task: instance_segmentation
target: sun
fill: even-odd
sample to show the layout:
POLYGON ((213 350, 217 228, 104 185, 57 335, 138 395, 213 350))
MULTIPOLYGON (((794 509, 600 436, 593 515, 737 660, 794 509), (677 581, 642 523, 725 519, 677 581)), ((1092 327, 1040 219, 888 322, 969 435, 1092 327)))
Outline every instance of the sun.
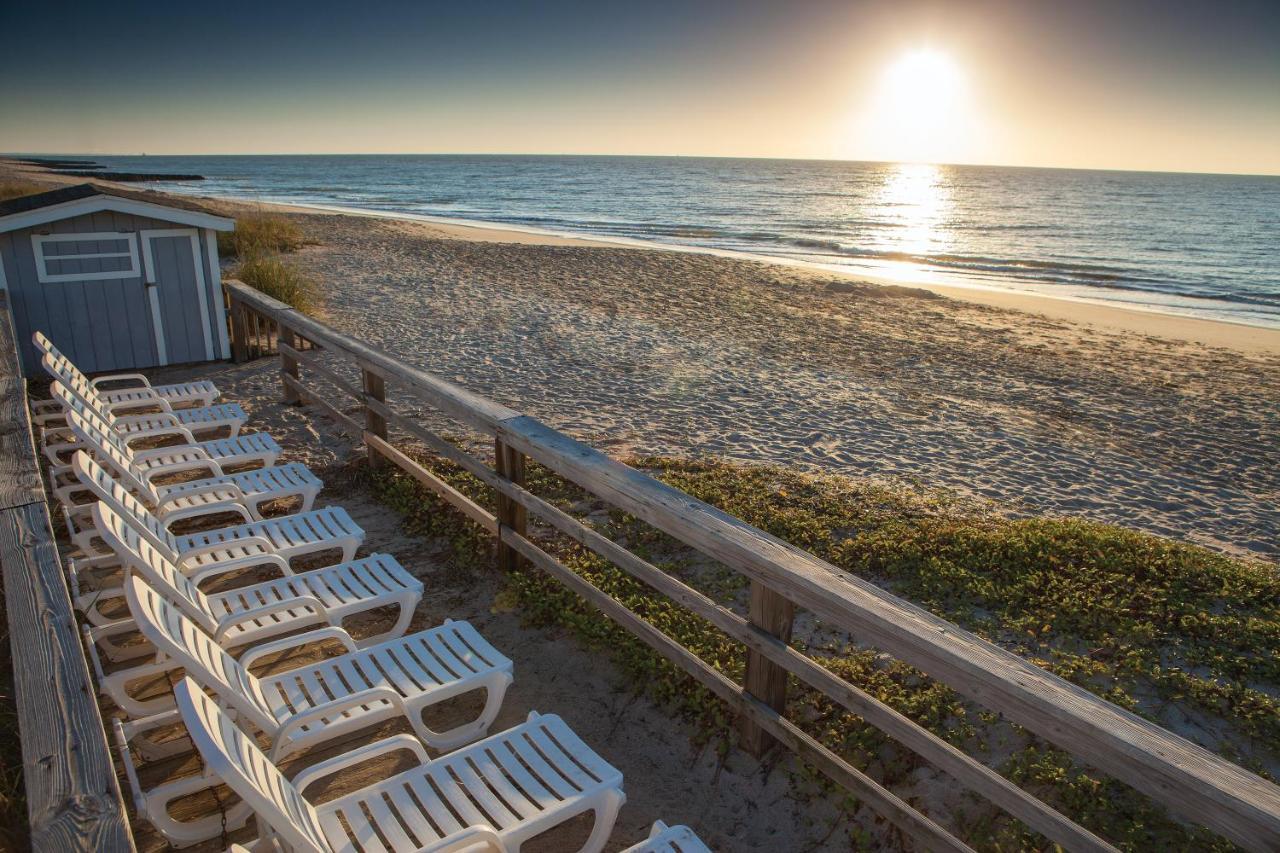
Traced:
POLYGON ((950 56, 936 49, 924 48, 910 51, 892 63, 886 71, 882 83, 883 95, 894 102, 906 116, 917 116, 925 120, 929 115, 950 111, 964 94, 965 82, 962 70, 950 56))
POLYGON ((931 46, 906 51, 891 61, 874 81, 870 99, 864 105, 857 120, 857 138, 852 140, 862 151, 870 151, 875 159, 939 163, 968 157, 977 123, 971 98, 969 77, 963 66, 945 51, 931 46))

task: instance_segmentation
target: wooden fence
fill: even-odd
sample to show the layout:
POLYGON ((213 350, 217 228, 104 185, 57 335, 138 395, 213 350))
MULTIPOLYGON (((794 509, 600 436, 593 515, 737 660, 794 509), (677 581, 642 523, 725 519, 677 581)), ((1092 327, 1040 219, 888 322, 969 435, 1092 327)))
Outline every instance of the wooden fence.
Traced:
POLYGON ((745 746, 756 751, 779 742, 885 817, 923 848, 968 850, 959 839, 816 741, 784 716, 787 679, 794 676, 906 746, 963 785, 1068 850, 1110 850, 1115 848, 982 764, 788 645, 794 608, 800 608, 919 669, 962 694, 1164 804, 1175 816, 1206 826, 1248 850, 1280 850, 1280 788, 1243 769, 857 577, 606 456, 536 420, 420 370, 235 281, 227 281, 235 356, 278 351, 285 399, 317 405, 364 441, 373 464, 395 464, 497 538, 500 561, 509 566, 522 557, 554 577, 711 690, 741 716, 745 746), (751 584, 747 618, 723 607, 529 491, 524 484, 526 458, 742 574, 751 584), (530 513, 714 625, 748 650, 744 685, 732 681, 577 574, 529 538, 526 528, 530 513), (497 494, 497 514, 490 513, 393 445, 392 427, 476 476, 497 494), (496 442, 494 467, 397 411, 387 401, 393 392, 489 436, 496 442), (359 385, 333 371, 333 358, 360 371, 359 385), (341 394, 363 406, 362 420, 342 412, 341 394))
POLYGON ((15 700, 23 759, 23 774, 33 850, 133 851, 133 842, 103 727, 52 530, 32 436, 26 392, 5 292, 0 290, 0 566, 14 674, 15 700))

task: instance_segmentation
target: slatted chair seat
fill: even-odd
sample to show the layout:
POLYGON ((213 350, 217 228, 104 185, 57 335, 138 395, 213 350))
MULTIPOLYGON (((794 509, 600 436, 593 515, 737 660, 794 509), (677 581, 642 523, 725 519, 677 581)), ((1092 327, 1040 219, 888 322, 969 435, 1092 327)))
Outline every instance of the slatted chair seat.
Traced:
POLYGON ((483 735, 497 714, 511 679, 512 662, 489 644, 468 622, 451 620, 431 629, 361 647, 340 626, 330 626, 252 646, 237 660, 179 608, 137 574, 125 583, 125 595, 138 629, 164 658, 154 664, 106 676, 102 688, 130 714, 143 715, 170 704, 165 696, 140 703, 128 694, 126 686, 153 671, 164 672, 180 667, 268 736, 276 757, 403 715, 423 741, 440 750, 449 750, 483 735), (476 719, 441 733, 428 728, 421 715, 428 706, 481 688, 488 692, 484 707, 476 719), (306 647, 322 639, 339 641, 347 653, 270 675, 254 676, 249 670, 260 659, 283 651, 306 647))
POLYGON ((519 850, 522 843, 581 814, 595 812, 594 827, 582 851, 596 853, 605 846, 623 801, 622 775, 586 745, 558 716, 531 713, 525 723, 452 753, 431 760, 419 742, 407 735, 396 735, 305 769, 291 783, 215 702, 188 678, 175 689, 180 714, 211 775, 227 784, 256 813, 262 834, 275 833, 289 849, 314 853, 367 851, 519 850), (303 794, 312 783, 370 759, 402 750, 413 752, 419 765, 321 805, 313 805, 303 794))
MULTIPOLYGON (((156 413, 125 415, 116 415, 114 410, 128 407, 107 403, 87 379, 80 374, 58 370, 52 358, 47 355, 42 358, 42 364, 55 381, 101 418, 127 441, 136 439, 170 435, 187 436, 193 433, 227 428, 230 435, 236 435, 249 417, 237 403, 226 403, 203 407, 166 410, 156 413)), ((44 441, 56 440, 67 431, 65 423, 61 418, 51 418, 41 424, 45 427, 44 441)), ((65 405, 55 397, 60 412, 65 412, 65 405)))
POLYGON ((654 823, 649 836, 646 840, 625 849, 620 853, 711 853, 711 851, 689 827, 681 825, 669 827, 660 819, 654 823))
MULTIPOLYGON (((187 465, 165 469, 153 467, 145 469, 135 464, 135 453, 101 429, 100 423, 73 415, 71 421, 91 455, 123 483, 128 490, 139 496, 152 508, 158 518, 167 522, 223 510, 209 508, 227 501, 237 502, 249 510, 250 520, 261 518, 260 505, 266 502, 289 498, 300 498, 302 511, 309 511, 324 484, 304 466, 297 463, 269 466, 224 475, 219 464, 197 453, 187 465), (215 476, 198 480, 159 485, 155 480, 158 474, 185 473, 202 470, 214 472, 215 476)), ((72 496, 85 488, 70 465, 64 470, 51 471, 54 493, 67 508, 74 506, 72 496)))
MULTIPOLYGON (((105 402, 116 410, 132 408, 156 407, 166 411, 189 406, 210 407, 221 394, 212 381, 200 380, 164 385, 153 386, 145 376, 137 373, 125 373, 106 375, 91 380, 60 352, 42 332, 33 333, 33 341, 38 350, 50 359, 50 365, 45 367, 59 380, 63 376, 74 377, 89 384, 105 402), (104 389, 103 384, 129 382, 131 386, 126 388, 104 389)), ((36 408, 37 420, 43 423, 60 415, 61 406, 57 400, 40 401, 36 408)))
POLYGON ((45 441, 43 450, 52 465, 61 465, 63 454, 95 444, 85 437, 90 427, 103 437, 103 441, 117 448, 144 472, 153 471, 167 473, 183 466, 189 470, 193 461, 207 461, 217 463, 217 474, 223 473, 220 466, 259 464, 266 467, 275 463, 282 449, 266 432, 247 433, 199 442, 184 428, 179 436, 185 443, 145 450, 133 450, 122 436, 58 382, 51 387, 54 398, 66 404, 64 414, 72 441, 45 441))
MULTIPOLYGON (((404 634, 425 587, 388 554, 379 554, 294 575, 282 559, 273 560, 282 577, 214 594, 204 594, 175 565, 146 542, 139 532, 101 502, 92 509, 99 534, 120 559, 126 578, 136 572, 225 648, 234 648, 317 624, 339 625, 348 617, 386 607, 396 607, 398 619, 387 631, 361 641, 361 647, 404 634)), ((123 596, 122 588, 78 595, 75 604, 94 628, 88 633, 95 647, 101 647, 112 660, 130 659, 150 652, 145 645, 135 644, 124 649, 114 643, 116 637, 137 630, 132 621, 103 614, 103 606, 123 596)))
MULTIPOLYGON (((343 562, 351 561, 364 538, 364 532, 342 507, 332 507, 177 536, 144 505, 82 450, 73 457, 72 467, 81 483, 111 510, 121 517, 166 558, 197 584, 216 575, 261 563, 262 555, 277 555, 286 561, 310 554, 341 548, 343 562)), ((83 532, 90 542, 82 546, 87 552, 96 530, 89 524, 83 532)), ((223 512, 240 505, 229 502, 223 512)))

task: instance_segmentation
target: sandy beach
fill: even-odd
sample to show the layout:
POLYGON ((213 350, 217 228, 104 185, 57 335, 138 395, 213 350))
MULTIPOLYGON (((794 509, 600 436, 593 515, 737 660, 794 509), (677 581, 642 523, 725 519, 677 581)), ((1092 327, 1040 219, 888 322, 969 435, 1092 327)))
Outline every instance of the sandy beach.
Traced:
POLYGON ((1280 553, 1280 332, 1017 294, 887 287, 789 266, 686 252, 642 249, 484 228, 293 211, 315 243, 294 258, 325 285, 328 321, 431 370, 616 453, 710 454, 867 476, 916 479, 996 501, 1011 512, 1081 515, 1235 553, 1274 558, 1280 553))

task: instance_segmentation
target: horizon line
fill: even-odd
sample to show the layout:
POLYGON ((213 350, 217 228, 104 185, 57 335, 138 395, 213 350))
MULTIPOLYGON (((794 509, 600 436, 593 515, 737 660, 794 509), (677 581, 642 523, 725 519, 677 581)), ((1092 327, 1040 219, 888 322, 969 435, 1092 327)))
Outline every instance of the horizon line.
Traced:
POLYGON ((1172 174, 1241 177, 1280 177, 1280 171, 1270 172, 1199 171, 1191 169, 1142 169, 1115 167, 1037 165, 976 162, 944 162, 823 157, 818 156, 722 155, 690 154, 629 154, 521 152, 280 152, 190 153, 149 153, 145 152, 123 153, 63 152, 2 152, 0 158, 43 157, 201 157, 205 158, 226 157, 571 157, 620 158, 795 161, 887 165, 926 165, 942 167, 953 166, 966 167, 1098 172, 1125 172, 1139 174, 1172 174))

